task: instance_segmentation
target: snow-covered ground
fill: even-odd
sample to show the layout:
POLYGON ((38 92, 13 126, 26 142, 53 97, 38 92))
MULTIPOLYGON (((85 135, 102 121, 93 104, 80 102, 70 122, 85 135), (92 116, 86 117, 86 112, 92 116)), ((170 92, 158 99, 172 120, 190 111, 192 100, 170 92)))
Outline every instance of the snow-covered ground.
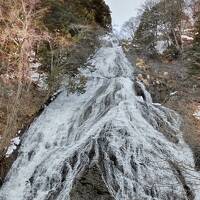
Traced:
POLYGON ((117 200, 179 200, 188 199, 189 195, 193 195, 195 200, 200 200, 198 189, 200 182, 200 174, 194 170, 194 163, 192 153, 188 146, 184 141, 179 128, 181 121, 178 115, 173 111, 158 104, 153 104, 150 95, 142 84, 138 82, 139 91, 135 90, 134 67, 130 64, 114 36, 107 35, 102 40, 102 46, 88 63, 88 68, 82 72, 87 77, 88 81, 85 94, 68 94, 65 90, 43 112, 24 135, 17 159, 13 165, 0 192, 0 200, 70 200, 70 192, 77 177, 87 168, 95 164, 99 168, 106 186, 113 197, 117 200))

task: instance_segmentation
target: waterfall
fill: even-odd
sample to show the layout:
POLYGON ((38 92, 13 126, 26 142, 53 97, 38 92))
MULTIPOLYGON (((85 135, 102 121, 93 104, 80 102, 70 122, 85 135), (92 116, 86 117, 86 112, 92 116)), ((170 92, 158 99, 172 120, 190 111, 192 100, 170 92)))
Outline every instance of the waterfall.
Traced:
POLYGON ((94 177, 87 180, 87 184, 92 186, 92 179, 97 179, 100 187, 104 187, 97 197, 93 198, 89 196, 87 200, 92 199, 140 200, 199 200, 200 174, 194 170, 194 164, 192 152, 184 141, 180 130, 181 120, 178 114, 173 111, 158 104, 153 104, 149 94, 142 83, 136 83, 143 95, 139 95, 135 88, 136 82, 134 78, 134 66, 130 64, 117 40, 114 36, 107 35, 102 38, 102 45, 93 57, 88 61, 87 66, 82 72, 87 78, 86 92, 82 94, 69 94, 65 90, 55 99, 31 125, 28 131, 24 134, 18 157, 10 170, 0 191, 0 200, 79 200, 84 199, 84 189, 79 188, 81 184, 80 179, 89 173, 93 173, 94 177), (78 190, 82 191, 82 196, 73 192, 78 190))

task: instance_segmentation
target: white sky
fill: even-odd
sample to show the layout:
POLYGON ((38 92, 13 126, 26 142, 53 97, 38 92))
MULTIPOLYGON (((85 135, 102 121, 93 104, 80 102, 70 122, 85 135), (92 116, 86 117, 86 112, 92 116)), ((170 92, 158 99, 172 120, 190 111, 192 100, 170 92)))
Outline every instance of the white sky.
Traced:
POLYGON ((146 0, 105 0, 106 2, 109 6, 112 12, 112 16, 113 24, 115 27, 116 25, 120 27, 117 28, 121 27, 122 24, 123 26, 123 23, 132 17, 136 16, 137 12, 137 11, 140 7, 145 1, 146 0))

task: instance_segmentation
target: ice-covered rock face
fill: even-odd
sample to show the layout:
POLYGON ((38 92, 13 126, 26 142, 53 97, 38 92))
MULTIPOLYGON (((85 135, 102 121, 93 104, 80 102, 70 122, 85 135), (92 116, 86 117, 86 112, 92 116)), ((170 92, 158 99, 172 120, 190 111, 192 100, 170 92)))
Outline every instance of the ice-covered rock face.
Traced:
POLYGON ((135 83, 133 73, 134 67, 128 62, 121 48, 112 36, 106 36, 102 46, 88 63, 88 69, 83 72, 88 78, 86 93, 79 95, 69 95, 65 92, 61 93, 55 101, 49 105, 37 120, 31 126, 29 130, 25 133, 18 157, 9 173, 5 182, 0 191, 0 200, 69 200, 99 199, 134 200, 167 200, 200 199, 198 189, 200 182, 200 176, 193 168, 193 157, 189 148, 185 143, 179 130, 180 122, 179 116, 174 112, 157 104, 153 104, 149 94, 141 83, 135 83), (90 194, 98 196, 84 197, 86 188, 100 190, 90 194), (98 176, 103 179, 97 183, 98 176), (87 176, 84 181, 79 179, 87 176), (78 188, 84 185, 84 189, 78 188), (99 185, 95 189, 95 184, 99 185))

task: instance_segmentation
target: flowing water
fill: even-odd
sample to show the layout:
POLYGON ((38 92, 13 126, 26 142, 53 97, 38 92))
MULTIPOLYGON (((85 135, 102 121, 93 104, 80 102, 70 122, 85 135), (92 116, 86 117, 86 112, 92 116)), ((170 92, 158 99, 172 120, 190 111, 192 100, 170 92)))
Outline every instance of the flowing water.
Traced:
POLYGON ((200 187, 200 175, 193 168, 194 164, 192 152, 183 140, 180 130, 181 120, 175 112, 160 105, 152 103, 151 97, 142 84, 134 80, 134 67, 128 61, 117 41, 113 36, 105 36, 102 40, 102 46, 88 62, 88 67, 82 72, 88 79, 86 90, 84 94, 68 94, 64 90, 44 111, 35 121, 24 135, 18 158, 14 163, 0 191, 0 200, 66 200, 71 199, 71 192, 77 180, 84 175, 84 171, 89 170, 95 165, 98 169, 101 178, 110 195, 110 199, 123 200, 176 200, 193 199, 200 200, 200 195, 198 191, 200 187))

